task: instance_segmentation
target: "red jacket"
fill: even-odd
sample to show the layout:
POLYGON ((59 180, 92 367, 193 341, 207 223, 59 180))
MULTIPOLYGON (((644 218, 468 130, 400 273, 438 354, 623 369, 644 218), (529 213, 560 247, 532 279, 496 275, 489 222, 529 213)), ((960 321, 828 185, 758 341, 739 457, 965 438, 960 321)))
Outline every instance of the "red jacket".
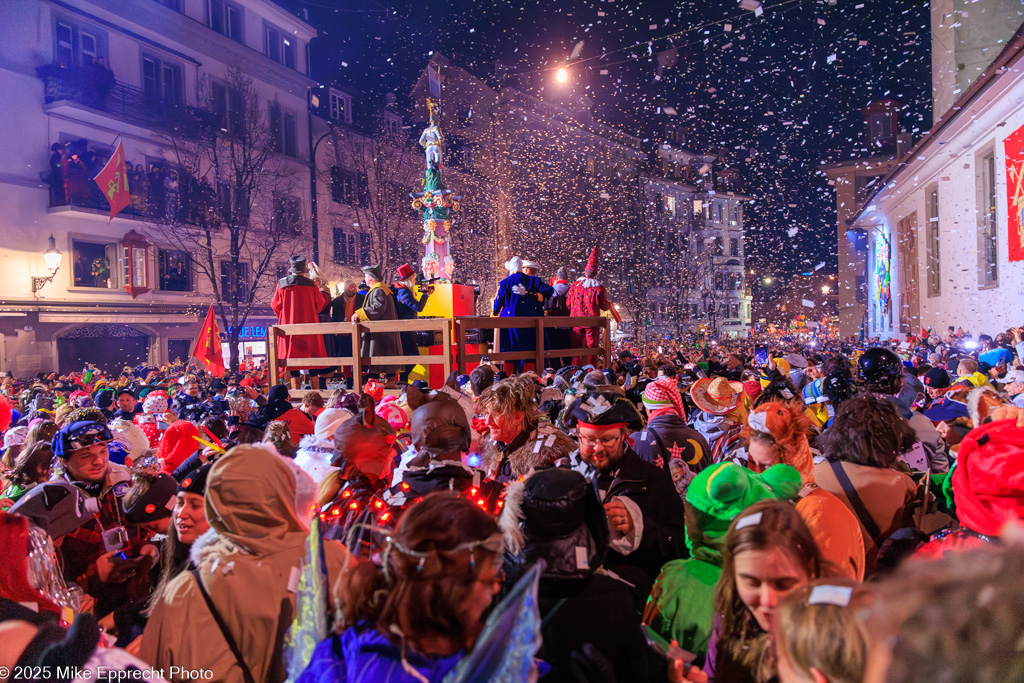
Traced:
MULTIPOLYGON (((278 318, 280 324, 316 323, 320 312, 331 304, 330 294, 317 288, 313 281, 303 276, 292 275, 280 280, 271 302, 271 307, 278 318)), ((286 359, 326 357, 326 352, 322 335, 307 335, 291 336, 280 338, 278 345, 278 359, 286 359)), ((294 367, 290 365, 288 370, 295 371, 325 366, 294 367)))

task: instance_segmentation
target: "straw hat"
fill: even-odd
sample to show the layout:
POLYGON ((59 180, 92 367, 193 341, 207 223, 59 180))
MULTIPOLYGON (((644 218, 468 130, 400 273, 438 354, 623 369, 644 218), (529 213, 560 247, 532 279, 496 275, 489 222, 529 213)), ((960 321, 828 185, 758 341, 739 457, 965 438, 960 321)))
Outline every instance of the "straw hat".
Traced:
POLYGON ((728 413, 736 407, 743 392, 743 383, 735 381, 730 381, 722 377, 700 379, 691 386, 691 396, 697 406, 703 411, 717 415, 728 413))

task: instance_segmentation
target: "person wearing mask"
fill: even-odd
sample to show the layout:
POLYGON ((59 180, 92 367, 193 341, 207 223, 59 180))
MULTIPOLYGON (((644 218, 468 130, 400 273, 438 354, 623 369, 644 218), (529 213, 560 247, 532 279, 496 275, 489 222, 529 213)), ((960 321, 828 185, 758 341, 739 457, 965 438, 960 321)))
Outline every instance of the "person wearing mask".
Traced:
POLYGON ((915 441, 913 430, 901 419, 892 403, 881 397, 867 395, 853 398, 843 403, 832 424, 817 440, 816 445, 827 459, 814 465, 814 480, 818 486, 839 498, 857 517, 864 540, 866 566, 864 571, 869 575, 875 570, 875 559, 882 544, 897 529, 908 526, 907 514, 918 486, 911 477, 897 468, 900 455, 908 450, 915 441))
POLYGON ((722 573, 715 590, 716 617, 709 643, 704 670, 711 683, 759 683, 773 679, 775 668, 770 636, 774 615, 780 601, 791 591, 813 580, 827 575, 827 566, 809 530, 793 506, 785 501, 760 501, 747 508, 731 524, 724 546, 722 573))
MULTIPOLYGON (((505 266, 510 275, 500 281, 492 309, 492 315, 503 317, 523 317, 533 315, 542 315, 542 305, 537 301, 536 294, 549 298, 554 292, 553 288, 546 284, 538 277, 528 275, 522 272, 524 262, 518 257, 513 257, 505 266)), ((499 329, 500 352, 527 352, 536 350, 536 337, 533 328, 512 329, 499 329)), ((523 371, 525 360, 512 361, 517 373, 523 371)))
POLYGON ((357 564, 350 579, 345 623, 338 624, 330 637, 318 644, 305 671, 296 679, 296 683, 440 683, 472 649, 484 626, 483 615, 503 586, 502 556, 504 541, 495 520, 467 498, 440 493, 431 495, 409 509, 387 541, 380 566, 368 561, 357 564))
MULTIPOLYGON (((260 445, 239 445, 220 457, 208 471, 205 502, 206 518, 215 535, 204 546, 193 571, 182 572, 170 580, 154 605, 141 642, 140 657, 156 668, 167 670, 173 665, 183 669, 212 671, 212 679, 229 683, 285 681, 283 624, 290 624, 296 610, 296 594, 291 585, 294 569, 300 567, 306 554, 316 486, 293 462, 260 445)), ((331 604, 326 608, 330 619, 340 607, 336 597, 347 592, 332 589, 350 560, 346 548, 332 541, 323 541, 323 559, 331 604)))
MULTIPOLYGON (((589 317, 600 316, 603 311, 614 311, 607 297, 606 289, 600 281, 596 279, 599 270, 600 252, 599 247, 594 246, 588 258, 583 275, 570 285, 567 295, 567 303, 572 317, 589 317)), ((586 348, 599 348, 601 343, 601 327, 573 327, 574 346, 586 348)), ((580 366, 591 364, 596 360, 596 356, 578 356, 573 358, 573 364, 580 366)))
POLYGON ((771 402, 758 407, 749 417, 744 434, 748 441, 749 468, 759 472, 778 463, 791 465, 800 472, 804 486, 796 505, 796 509, 812 534, 823 557, 835 566, 841 574, 857 580, 863 580, 865 569, 865 544, 858 519, 835 495, 815 483, 813 460, 807 438, 810 423, 799 407, 791 403, 771 402))
POLYGON ((610 550, 606 563, 606 567, 634 585, 634 595, 639 607, 643 604, 658 573, 665 563, 683 555, 685 506, 665 470, 642 460, 627 442, 627 428, 635 431, 643 428, 643 419, 629 400, 615 392, 593 392, 580 397, 567 408, 566 426, 577 430, 580 448, 568 458, 566 464, 596 484, 607 515, 611 532, 610 550))

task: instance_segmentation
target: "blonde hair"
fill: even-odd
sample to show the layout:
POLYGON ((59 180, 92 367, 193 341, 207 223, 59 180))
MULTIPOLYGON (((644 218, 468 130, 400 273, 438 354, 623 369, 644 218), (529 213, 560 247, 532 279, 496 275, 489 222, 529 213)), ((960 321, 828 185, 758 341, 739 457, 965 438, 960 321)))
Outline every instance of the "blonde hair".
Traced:
POLYGON ((496 383, 483 392, 477 403, 478 410, 482 413, 489 412, 511 418, 516 412, 523 416, 524 427, 532 428, 539 421, 540 411, 533 401, 538 387, 537 376, 532 373, 525 373, 513 378, 507 378, 496 383))
POLYGON ((852 580, 836 578, 816 581, 795 589, 783 599, 777 611, 776 632, 776 648, 780 656, 785 655, 794 668, 809 676, 812 668, 817 670, 831 683, 860 683, 863 678, 871 641, 861 611, 871 595, 869 589, 852 580), (816 586, 836 586, 852 589, 849 605, 844 606, 828 603, 810 604, 809 600, 816 586))

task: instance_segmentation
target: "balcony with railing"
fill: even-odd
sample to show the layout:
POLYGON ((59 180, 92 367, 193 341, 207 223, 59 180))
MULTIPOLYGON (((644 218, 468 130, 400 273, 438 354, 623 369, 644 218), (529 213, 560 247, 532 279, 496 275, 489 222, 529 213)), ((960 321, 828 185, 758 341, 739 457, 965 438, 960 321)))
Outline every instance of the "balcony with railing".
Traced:
POLYGON ((37 76, 44 82, 44 101, 46 105, 68 103, 105 113, 114 118, 146 128, 169 129, 183 110, 183 103, 150 94, 142 90, 116 80, 110 70, 100 66, 70 66, 54 63, 37 68, 37 76))

